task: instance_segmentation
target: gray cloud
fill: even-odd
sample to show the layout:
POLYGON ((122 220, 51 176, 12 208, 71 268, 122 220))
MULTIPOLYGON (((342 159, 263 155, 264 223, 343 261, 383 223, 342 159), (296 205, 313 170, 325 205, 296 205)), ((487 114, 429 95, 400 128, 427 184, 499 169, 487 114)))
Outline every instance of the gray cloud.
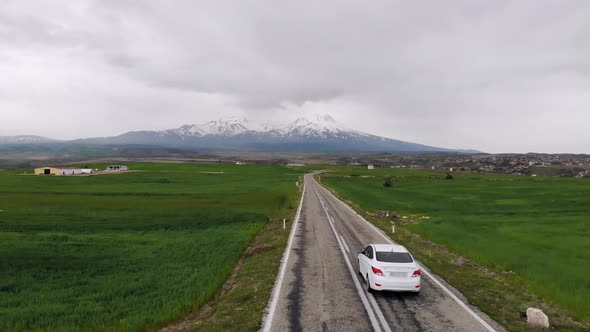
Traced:
POLYGON ((481 149, 494 152, 509 151, 589 152, 590 137, 583 126, 590 121, 590 42, 590 4, 584 1, 511 1, 479 2, 467 1, 416 3, 389 1, 366 2, 350 1, 300 1, 281 4, 271 0, 246 2, 224 1, 64 1, 12 1, 0 7, 0 134, 34 133, 58 137, 108 135, 134 129, 161 129, 238 113, 257 118, 279 118, 314 112, 327 112, 350 127, 385 136, 441 146, 481 149))

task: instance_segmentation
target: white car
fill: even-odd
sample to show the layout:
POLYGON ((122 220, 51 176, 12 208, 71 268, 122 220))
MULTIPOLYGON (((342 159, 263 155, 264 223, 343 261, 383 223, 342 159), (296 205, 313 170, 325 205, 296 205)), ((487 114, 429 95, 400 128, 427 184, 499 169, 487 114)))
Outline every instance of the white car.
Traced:
POLYGON ((385 244, 370 244, 358 254, 359 272, 364 278, 367 283, 367 288, 369 292, 374 290, 405 291, 419 293, 421 284, 421 271, 411 255, 405 247, 399 245, 385 244))

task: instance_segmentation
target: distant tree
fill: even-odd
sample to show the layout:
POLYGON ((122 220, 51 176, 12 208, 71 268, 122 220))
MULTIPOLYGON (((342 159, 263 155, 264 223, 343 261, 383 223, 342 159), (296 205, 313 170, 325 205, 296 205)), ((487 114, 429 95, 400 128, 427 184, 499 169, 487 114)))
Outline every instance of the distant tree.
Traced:
POLYGON ((386 187, 392 187, 393 185, 393 180, 392 176, 387 176, 384 180, 383 186, 386 187))
POLYGON ((453 178, 453 176, 449 173, 447 173, 445 179, 448 180, 452 180, 453 178))

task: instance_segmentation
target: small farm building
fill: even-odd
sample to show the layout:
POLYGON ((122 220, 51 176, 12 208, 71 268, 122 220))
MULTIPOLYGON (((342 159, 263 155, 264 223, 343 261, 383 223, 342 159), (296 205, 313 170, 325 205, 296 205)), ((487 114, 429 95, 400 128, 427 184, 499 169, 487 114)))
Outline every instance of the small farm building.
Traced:
POLYGON ((368 164, 367 169, 372 170, 374 169, 374 165, 372 164, 368 164))
POLYGON ((65 175, 78 175, 82 174, 82 169, 74 167, 43 167, 39 168, 35 168, 35 174, 38 175, 56 175, 60 176, 65 175))
POLYGON ((110 165, 106 167, 105 171, 126 171, 128 170, 128 166, 122 165, 110 165))

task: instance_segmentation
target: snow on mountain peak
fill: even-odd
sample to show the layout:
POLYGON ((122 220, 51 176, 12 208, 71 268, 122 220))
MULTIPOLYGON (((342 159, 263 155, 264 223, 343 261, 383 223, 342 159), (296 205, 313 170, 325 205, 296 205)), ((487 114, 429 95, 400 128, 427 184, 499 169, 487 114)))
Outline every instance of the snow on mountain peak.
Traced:
POLYGON ((334 125, 336 122, 336 120, 328 114, 317 114, 315 117, 316 121, 319 122, 333 123, 334 125))
POLYGON ((356 133, 355 131, 346 128, 340 125, 328 114, 318 114, 313 117, 314 120, 304 117, 299 118, 284 128, 283 131, 286 135, 293 136, 299 135, 308 136, 326 137, 330 135, 349 133, 356 133))
POLYGON ((33 143, 46 143, 54 141, 55 140, 44 137, 33 135, 18 135, 16 136, 0 136, 0 144, 13 144, 20 143, 26 144, 33 143))
POLYGON ((238 117, 230 117, 226 118, 222 118, 218 120, 210 121, 200 126, 201 129, 207 134, 227 136, 234 136, 245 132, 250 130, 250 125, 247 119, 238 117))
POLYGON ((205 136, 210 135, 231 137, 248 132, 255 132, 267 134, 275 136, 303 136, 324 137, 349 134, 356 135, 365 135, 361 133, 344 127, 338 124, 334 118, 328 114, 317 114, 310 117, 301 117, 286 125, 276 125, 268 124, 260 125, 250 123, 246 118, 233 116, 231 117, 225 117, 202 124, 185 125, 177 129, 169 130, 162 132, 162 135, 169 134, 176 134, 183 137, 192 136, 205 136))
POLYGON ((163 133, 173 133, 182 136, 201 136, 210 135, 229 136, 233 136, 252 130, 249 121, 242 117, 233 116, 229 117, 226 117, 200 124, 184 125, 177 129, 168 130, 163 133))

